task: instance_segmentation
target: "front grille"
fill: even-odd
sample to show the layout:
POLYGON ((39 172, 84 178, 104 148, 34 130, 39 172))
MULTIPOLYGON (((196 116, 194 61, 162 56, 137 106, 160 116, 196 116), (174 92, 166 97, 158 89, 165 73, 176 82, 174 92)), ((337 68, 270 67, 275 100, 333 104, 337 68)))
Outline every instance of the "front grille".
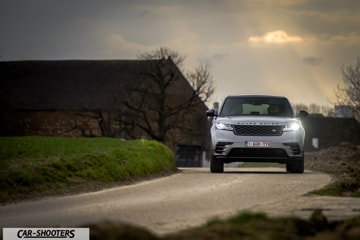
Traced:
POLYGON ((248 157, 255 158, 287 158, 287 154, 284 149, 264 148, 233 148, 229 153, 228 157, 239 158, 244 158, 248 157))
POLYGON ((284 126, 280 125, 273 126, 271 125, 233 125, 233 130, 235 135, 254 136, 279 136, 282 134, 284 126))

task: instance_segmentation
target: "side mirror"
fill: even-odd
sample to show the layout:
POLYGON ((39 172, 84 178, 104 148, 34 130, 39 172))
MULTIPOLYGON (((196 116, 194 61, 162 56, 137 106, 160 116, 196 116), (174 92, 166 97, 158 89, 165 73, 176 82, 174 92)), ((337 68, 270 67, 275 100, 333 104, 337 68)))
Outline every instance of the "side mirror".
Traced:
POLYGON ((206 111, 206 114, 208 117, 212 117, 217 116, 217 111, 214 109, 210 109, 206 111))
POLYGON ((307 117, 309 115, 307 111, 303 110, 300 110, 298 114, 298 116, 300 119, 303 118, 307 117))

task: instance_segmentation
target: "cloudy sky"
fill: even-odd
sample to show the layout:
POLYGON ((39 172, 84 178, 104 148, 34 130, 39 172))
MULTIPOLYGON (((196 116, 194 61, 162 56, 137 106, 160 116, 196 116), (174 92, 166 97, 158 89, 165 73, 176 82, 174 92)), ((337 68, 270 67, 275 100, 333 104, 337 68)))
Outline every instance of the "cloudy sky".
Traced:
POLYGON ((227 94, 271 94, 288 96, 293 103, 317 104, 331 106, 328 100, 333 98, 333 92, 337 85, 342 83, 341 67, 355 63, 360 54, 360 0, 174 0, 13 0, 0 0, 0 61, 18 60, 97 59, 136 59, 139 54, 161 47, 168 47, 187 56, 185 68, 190 70, 202 62, 210 63, 217 90, 212 101, 222 101, 227 94))

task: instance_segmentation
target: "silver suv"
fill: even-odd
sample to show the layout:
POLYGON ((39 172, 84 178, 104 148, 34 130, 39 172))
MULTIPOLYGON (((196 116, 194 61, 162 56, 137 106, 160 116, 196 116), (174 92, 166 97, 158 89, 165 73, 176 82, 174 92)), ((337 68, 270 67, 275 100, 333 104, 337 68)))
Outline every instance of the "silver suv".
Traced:
POLYGON ((305 132, 300 120, 301 117, 306 117, 308 113, 301 110, 296 118, 290 103, 287 98, 276 96, 252 95, 242 95, 240 96, 227 96, 218 112, 216 109, 211 109, 206 112, 208 117, 213 117, 211 129, 212 151, 212 156, 210 162, 210 171, 216 173, 220 173, 224 171, 224 163, 237 162, 273 162, 286 164, 286 171, 294 173, 304 173, 304 146, 305 132))

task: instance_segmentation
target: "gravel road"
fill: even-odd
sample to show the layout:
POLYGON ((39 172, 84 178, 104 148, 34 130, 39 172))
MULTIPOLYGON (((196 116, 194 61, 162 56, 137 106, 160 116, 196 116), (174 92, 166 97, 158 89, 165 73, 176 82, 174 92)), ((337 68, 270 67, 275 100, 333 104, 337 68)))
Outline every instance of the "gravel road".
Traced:
POLYGON ((320 188, 330 182, 331 178, 326 174, 307 171, 303 174, 289 174, 280 168, 226 168, 224 174, 211 174, 207 168, 182 168, 180 173, 171 176, 122 187, 117 187, 101 191, 70 196, 46 198, 41 200, 3 206, 0 207, 0 227, 36 227, 55 226, 70 227, 104 220, 119 221, 143 226, 157 234, 163 234, 202 224, 214 217, 226 217, 245 210, 266 212, 270 215, 288 215, 292 214, 307 217, 313 208, 323 208, 330 217, 341 218, 359 214, 360 208, 359 199, 304 196, 309 191, 320 188))

